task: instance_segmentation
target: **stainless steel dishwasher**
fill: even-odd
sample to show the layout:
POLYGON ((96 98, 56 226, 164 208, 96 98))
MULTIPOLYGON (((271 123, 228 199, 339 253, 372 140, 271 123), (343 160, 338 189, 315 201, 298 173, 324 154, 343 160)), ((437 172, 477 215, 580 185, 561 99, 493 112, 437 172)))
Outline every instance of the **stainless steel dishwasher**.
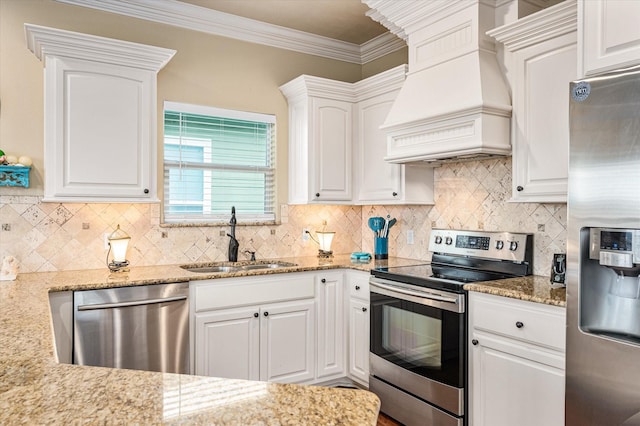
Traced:
POLYGON ((76 291, 73 298, 74 312, 73 364, 189 374, 189 318, 188 283, 157 284, 156 285, 123 287, 81 291, 76 291))

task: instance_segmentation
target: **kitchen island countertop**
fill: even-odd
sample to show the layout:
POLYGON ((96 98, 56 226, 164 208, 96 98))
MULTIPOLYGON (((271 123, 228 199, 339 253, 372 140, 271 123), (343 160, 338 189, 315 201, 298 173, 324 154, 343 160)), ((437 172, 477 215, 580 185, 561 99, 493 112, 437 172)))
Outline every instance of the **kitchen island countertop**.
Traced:
POLYGON ((0 282, 0 424, 28 423, 33 424, 53 423, 152 424, 282 425, 286 424, 305 425, 375 425, 380 403, 375 394, 361 390, 270 383, 152 372, 61 364, 56 359, 48 295, 50 291, 74 290, 185 281, 214 278, 342 268, 348 268, 366 271, 376 266, 407 264, 413 262, 395 258, 388 261, 352 264, 347 254, 328 260, 309 258, 277 259, 297 263, 297 267, 226 274, 200 274, 187 271, 176 265, 133 267, 129 272, 109 273, 108 269, 19 274, 17 280, 0 282))

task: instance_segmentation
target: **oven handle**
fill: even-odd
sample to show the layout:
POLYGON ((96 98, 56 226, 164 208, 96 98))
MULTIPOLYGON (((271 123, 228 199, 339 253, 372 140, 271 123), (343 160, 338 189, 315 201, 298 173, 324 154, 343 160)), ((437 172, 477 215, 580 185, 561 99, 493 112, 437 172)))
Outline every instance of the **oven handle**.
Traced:
POLYGON ((403 294, 411 296, 419 297, 449 303, 458 304, 458 299, 451 297, 446 297, 426 292, 420 292, 402 288, 396 286, 386 285, 376 281, 369 283, 373 286, 403 294))

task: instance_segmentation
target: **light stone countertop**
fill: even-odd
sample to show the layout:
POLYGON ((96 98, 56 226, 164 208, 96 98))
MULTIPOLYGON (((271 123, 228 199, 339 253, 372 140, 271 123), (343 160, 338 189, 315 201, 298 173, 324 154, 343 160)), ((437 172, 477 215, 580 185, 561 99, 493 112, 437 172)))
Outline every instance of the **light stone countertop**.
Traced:
POLYGON ((515 278, 477 283, 464 284, 464 289, 470 291, 485 293, 539 303, 565 307, 566 305, 566 288, 560 287, 552 286, 548 277, 542 276, 528 276, 515 278))
POLYGON ((223 379, 218 378, 59 364, 56 359, 48 297, 50 291, 75 290, 186 281, 202 279, 269 274, 287 272, 347 268, 369 271, 372 267, 412 264, 415 260, 395 259, 353 265, 348 254, 324 261, 316 257, 283 259, 277 260, 297 263, 297 267, 226 274, 200 274, 187 271, 176 265, 133 267, 129 272, 110 273, 108 269, 19 274, 16 281, 0 281, 0 424, 69 424, 73 423, 128 424, 287 425, 375 425, 380 403, 376 395, 368 391, 223 379))

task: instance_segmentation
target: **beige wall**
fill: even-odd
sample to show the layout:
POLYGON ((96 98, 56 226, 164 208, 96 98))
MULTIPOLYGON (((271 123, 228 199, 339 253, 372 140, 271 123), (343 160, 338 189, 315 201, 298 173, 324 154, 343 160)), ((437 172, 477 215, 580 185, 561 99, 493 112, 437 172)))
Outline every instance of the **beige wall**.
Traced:
MULTIPOLYGON (((2 193, 12 195, 41 195, 43 191, 43 64, 27 49, 24 34, 24 22, 173 49, 178 52, 158 76, 158 135, 162 135, 161 126, 162 101, 167 100, 272 114, 277 116, 277 168, 278 202, 287 203, 287 149, 288 131, 287 102, 277 87, 301 74, 307 74, 351 82, 361 80, 365 67, 358 65, 235 40, 80 7, 67 5, 48 0, 0 0, 0 147, 8 153, 31 156, 34 161, 30 189, 1 188, 2 193)), ((371 64, 365 69, 374 69, 378 72, 406 62, 406 53, 392 54, 371 64)))
MULTIPOLYGON (((242 250, 256 251, 258 259, 317 255, 317 245, 302 238, 302 229, 321 230, 323 221, 327 221, 327 228, 336 232, 332 247, 335 253, 349 253, 355 251, 373 251, 373 234, 366 224, 369 217, 390 215, 398 220, 389 233, 389 255, 424 261, 431 260, 427 241, 433 227, 525 232, 534 233, 534 273, 548 276, 553 253, 566 252, 566 204, 511 203, 511 158, 506 158, 446 164, 435 169, 435 206, 284 206, 281 223, 277 225, 239 226, 236 234, 242 250), (414 231, 415 244, 408 244, 406 236, 408 230, 414 231)), ((158 204, 70 204, 42 203, 39 196, 5 196, 0 193, 0 222, 10 224, 11 231, 0 230, 0 259, 9 254, 18 258, 22 272, 104 268, 106 253, 103 240, 103 233, 113 231, 118 223, 132 238, 127 256, 133 266, 219 261, 227 260, 228 239, 224 228, 200 227, 165 228, 160 226, 160 213, 158 204)), ((249 259, 244 253, 239 259, 249 259)))
MULTIPOLYGON (((276 114, 278 122, 278 179, 280 203, 286 202, 287 138, 287 104, 277 87, 302 73, 353 82, 406 61, 406 49, 361 66, 255 45, 44 0, 0 0, 0 148, 8 152, 33 157, 32 189, 0 188, 0 223, 9 225, 10 230, 0 229, 0 259, 6 255, 17 256, 23 272, 97 268, 105 267, 104 233, 113 231, 118 223, 133 237, 128 257, 133 266, 225 260, 228 241, 223 229, 203 227, 165 228, 160 225, 160 207, 156 204, 42 203, 43 143, 43 65, 25 46, 23 23, 30 23, 176 49, 178 53, 159 75, 158 112, 164 99, 276 114)), ((258 259, 316 254, 317 246, 301 237, 303 228, 319 229, 324 221, 336 232, 333 248, 338 254, 359 250, 372 251, 372 235, 366 224, 369 217, 391 215, 399 220, 391 232, 390 255, 429 261, 427 242, 432 227, 517 231, 535 233, 534 267, 537 274, 547 275, 553 252, 566 251, 566 206, 562 204, 511 203, 511 158, 447 164, 435 169, 435 206, 282 206, 282 221, 278 225, 240 226, 237 234, 242 249, 257 250, 258 259), (406 233, 409 229, 415 231, 415 244, 407 244, 406 233)))

